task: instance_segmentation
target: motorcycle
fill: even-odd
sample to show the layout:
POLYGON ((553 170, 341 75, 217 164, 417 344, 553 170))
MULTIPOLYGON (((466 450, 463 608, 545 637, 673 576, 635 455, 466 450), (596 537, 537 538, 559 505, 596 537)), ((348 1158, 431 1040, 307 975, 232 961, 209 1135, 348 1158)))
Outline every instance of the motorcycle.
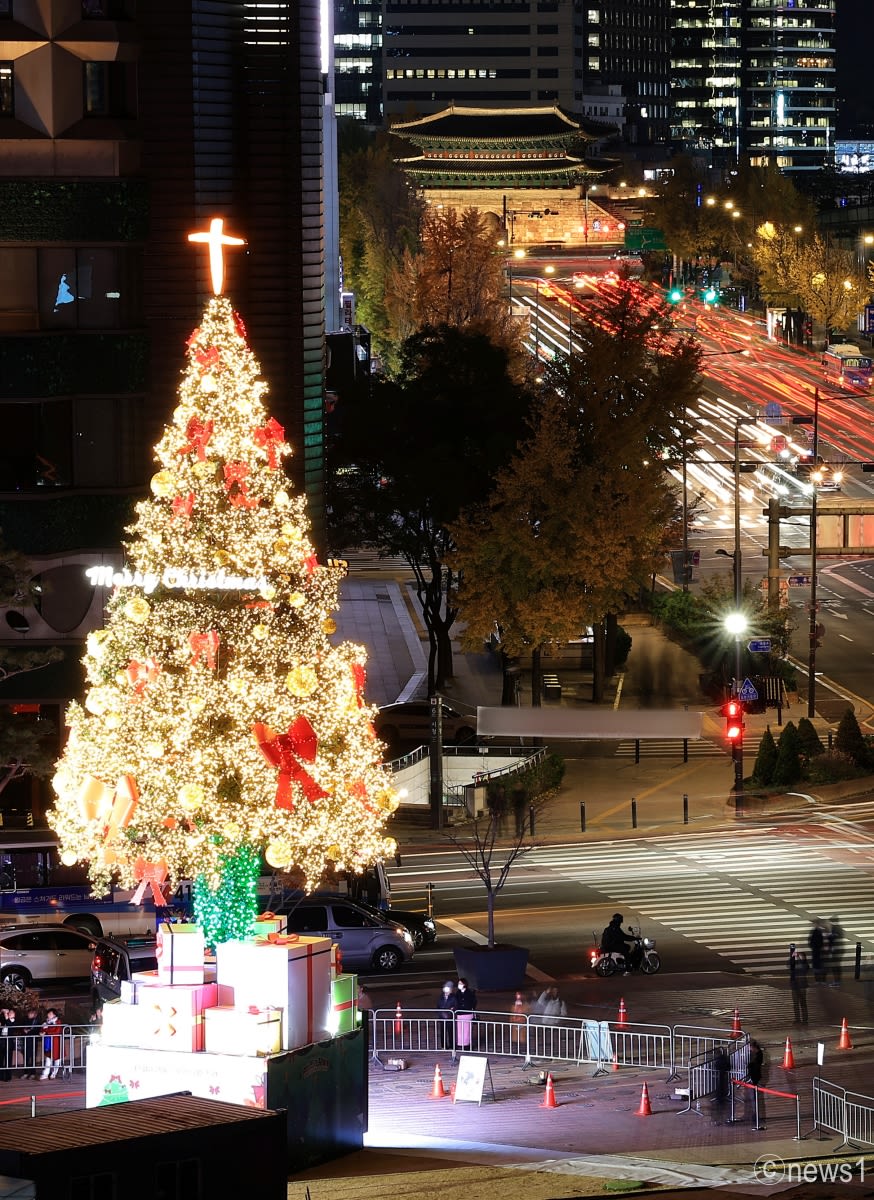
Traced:
POLYGON ((628 972, 638 970, 647 975, 652 975, 659 971, 661 965, 660 958, 655 949, 655 939, 641 936, 639 930, 633 937, 634 946, 628 962, 624 953, 618 951, 608 952, 596 947, 590 951, 590 964, 596 974, 602 977, 608 977, 618 972, 628 972))

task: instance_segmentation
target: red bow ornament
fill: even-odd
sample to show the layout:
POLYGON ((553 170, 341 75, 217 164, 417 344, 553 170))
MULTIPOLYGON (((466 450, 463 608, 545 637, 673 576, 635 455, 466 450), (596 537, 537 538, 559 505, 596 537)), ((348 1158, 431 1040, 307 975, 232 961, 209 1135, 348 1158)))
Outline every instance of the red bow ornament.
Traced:
POLYGON ((138 882, 138 886, 131 900, 131 904, 141 904, 148 888, 151 889, 152 898, 155 904, 161 906, 165 905, 165 898, 162 889, 167 880, 169 872, 167 863, 163 860, 156 862, 149 862, 141 858, 134 863, 134 877, 138 882))
POLYGON ((153 656, 141 662, 132 659, 125 671, 136 696, 141 697, 147 685, 153 683, 157 678, 161 670, 160 665, 153 656))
POLYGON ((196 451, 198 460, 203 462, 206 457, 205 449, 213 434, 214 424, 212 420, 202 422, 196 417, 192 417, 186 427, 186 436, 189 440, 177 452, 180 456, 191 453, 196 451))
POLYGON ((209 371, 220 363, 220 354, 218 348, 214 346, 210 346, 203 349, 200 349, 195 352, 195 359, 204 372, 209 371))
POLYGON ((283 443, 285 439, 284 427, 271 417, 264 426, 258 427, 253 431, 253 440, 258 447, 266 450, 268 458, 268 464, 271 470, 276 470, 278 466, 277 446, 283 443))
POLYGON ((177 517, 183 518, 185 529, 190 528, 191 524, 191 514, 194 506, 195 494, 190 491, 186 497, 176 496, 172 502, 172 519, 175 521, 177 517))
POLYGON ((277 808, 290 810, 294 808, 291 784, 297 783, 310 803, 326 797, 328 793, 316 782, 303 766, 302 762, 312 763, 316 757, 318 744, 316 735, 308 719, 299 715, 289 726, 287 734, 279 735, 262 723, 253 724, 252 731, 265 760, 279 771, 275 804, 277 808))
POLYGON ((355 688, 358 706, 363 708, 363 693, 366 681, 366 670, 362 664, 353 663, 351 668, 353 680, 355 688))
POLYGON ((253 508, 258 506, 259 500, 248 497, 246 478, 249 472, 249 465, 241 461, 235 461, 224 464, 224 485, 229 502, 233 505, 238 507, 253 508))
POLYGON ((205 666, 212 671, 216 668, 216 660, 221 636, 214 629, 203 633, 196 631, 189 634, 188 640, 192 655, 189 665, 194 666, 203 658, 205 666))
POLYGON ((311 554, 302 561, 308 575, 313 575, 318 565, 318 559, 315 554, 311 554))

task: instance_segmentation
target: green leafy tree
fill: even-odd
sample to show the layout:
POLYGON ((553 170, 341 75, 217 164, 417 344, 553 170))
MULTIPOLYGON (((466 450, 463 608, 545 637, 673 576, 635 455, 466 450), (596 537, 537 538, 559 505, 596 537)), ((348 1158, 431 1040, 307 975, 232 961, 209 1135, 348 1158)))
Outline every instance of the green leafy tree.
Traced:
POLYGON ((480 334, 445 326, 423 329, 404 343, 396 379, 376 379, 370 399, 345 408, 341 433, 330 453, 328 495, 332 516, 330 536, 337 551, 351 545, 369 545, 385 555, 404 557, 414 574, 418 600, 429 639, 428 688, 431 694, 453 675, 451 631, 457 615, 456 574, 448 562, 453 543, 450 527, 464 508, 480 503, 489 492, 496 473, 509 459, 523 432, 532 397, 512 376, 508 352, 480 334))
POLYGON ((806 762, 824 753, 824 747, 812 722, 806 717, 802 717, 798 723, 798 731, 800 751, 806 762))
POLYGON ((785 301, 787 297, 794 298, 814 321, 825 328, 828 341, 830 330, 843 328, 853 323, 869 292, 867 276, 858 267, 855 252, 836 245, 829 237, 818 234, 798 239, 788 226, 766 222, 757 229, 753 252, 755 261, 760 270, 762 294, 768 299, 785 301))
POLYGON ((799 781, 803 774, 800 751, 800 745, 797 728, 794 723, 789 721, 782 731, 777 746, 777 756, 771 780, 772 784, 779 787, 787 787, 799 781))
POLYGON ((834 741, 835 749, 844 754, 857 766, 867 766, 869 761, 868 749, 857 719, 854 712, 851 708, 847 708, 840 720, 834 741))
POLYGON ((778 752, 776 744, 769 726, 761 738, 753 770, 752 777, 757 784, 764 786, 769 785, 773 780, 778 758, 778 752))

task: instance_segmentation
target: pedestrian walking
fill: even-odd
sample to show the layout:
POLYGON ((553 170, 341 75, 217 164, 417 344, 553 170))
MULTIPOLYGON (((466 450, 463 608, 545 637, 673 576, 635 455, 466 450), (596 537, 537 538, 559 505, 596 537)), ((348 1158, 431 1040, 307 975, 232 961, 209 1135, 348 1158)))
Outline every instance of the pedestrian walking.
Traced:
POLYGON ((826 934, 826 945, 828 965, 832 976, 831 986, 835 987, 840 985, 842 981, 843 960, 845 947, 845 939, 844 932, 840 924, 839 917, 835 915, 831 917, 826 934))
POLYGON ((556 1024, 558 1019, 567 1016, 567 1008, 565 1002, 560 997, 557 986, 551 986, 543 991, 533 1005, 532 1011, 539 1017, 556 1024))
POLYGON ((825 935, 821 921, 817 919, 813 923, 812 928, 808 936, 808 942, 810 953, 810 965, 816 982, 820 983, 825 981, 825 964, 826 944, 825 935))
POLYGON ((457 1014, 456 1021, 456 1043, 459 1048, 470 1049, 472 1044, 472 1030, 477 997, 475 989, 470 988, 465 978, 461 977, 457 980, 456 991, 457 1014))
POLYGON ((808 1024, 807 996, 809 967, 806 954, 796 951, 794 944, 790 948, 790 954, 787 965, 792 993, 794 1018, 794 1024, 808 1024))
POLYGON ((731 1064, 727 1051, 724 1046, 720 1046, 716 1049, 712 1065, 714 1074, 713 1123, 721 1123, 724 1119, 725 1109, 729 1099, 731 1083, 731 1064))
POLYGON ((764 1076, 764 1052, 760 1044, 752 1038, 749 1044, 749 1054, 747 1080, 753 1086, 749 1091, 749 1107, 751 1123, 754 1129, 761 1130, 765 1128, 764 1094, 761 1090, 764 1076))
POLYGON ((36 1008, 31 1006, 26 1012, 21 1024, 20 1032, 23 1045, 23 1061, 24 1071, 23 1078, 32 1079, 37 1078, 38 1070, 42 1060, 42 1027, 43 1023, 36 1008))
POLYGON ((454 982, 449 980, 444 985, 435 1006, 438 1011, 439 1017, 437 1024, 437 1046, 445 1049, 451 1023, 454 1019, 458 1005, 457 994, 454 982))

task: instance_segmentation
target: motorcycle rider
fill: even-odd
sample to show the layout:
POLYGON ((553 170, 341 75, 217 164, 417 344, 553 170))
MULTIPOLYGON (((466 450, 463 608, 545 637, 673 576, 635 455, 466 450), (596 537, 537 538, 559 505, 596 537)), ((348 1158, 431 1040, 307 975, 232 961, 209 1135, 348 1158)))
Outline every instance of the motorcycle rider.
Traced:
POLYGON ((608 953, 622 953, 628 970, 638 965, 637 959, 641 956, 642 950, 635 935, 630 930, 626 932, 621 928, 624 918, 622 914, 615 913, 602 933, 601 950, 608 953), (629 943, 628 938, 633 939, 629 943))

